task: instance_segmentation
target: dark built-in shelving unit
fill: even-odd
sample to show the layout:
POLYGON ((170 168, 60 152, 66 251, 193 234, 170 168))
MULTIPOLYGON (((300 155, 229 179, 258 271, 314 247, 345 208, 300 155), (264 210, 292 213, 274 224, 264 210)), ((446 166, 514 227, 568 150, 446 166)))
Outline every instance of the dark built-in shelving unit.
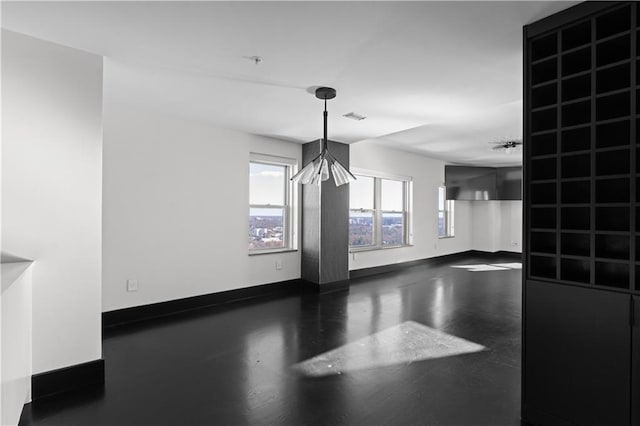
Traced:
POLYGON ((640 73, 636 73, 640 33, 636 27, 637 19, 631 12, 635 5, 627 4, 532 39, 529 45, 529 167, 530 171, 529 190, 529 277, 601 287, 640 291, 640 256, 635 255, 636 241, 640 241, 640 226, 636 223, 637 211, 640 207, 640 170, 637 166, 640 153, 637 135, 640 73))
POLYGON ((640 424, 639 343, 631 338, 638 335, 634 314, 640 293, 640 6, 634 2, 586 2, 525 27, 524 122, 525 155, 524 159, 525 251, 523 307, 523 419, 534 424, 640 424))

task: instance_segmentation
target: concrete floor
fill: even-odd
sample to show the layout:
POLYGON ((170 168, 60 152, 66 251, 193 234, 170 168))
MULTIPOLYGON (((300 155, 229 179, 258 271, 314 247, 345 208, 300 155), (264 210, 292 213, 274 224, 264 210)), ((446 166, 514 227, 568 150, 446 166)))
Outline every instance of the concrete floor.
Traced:
POLYGON ((355 280, 349 292, 272 298, 240 302, 118 328, 105 333, 103 348, 106 367, 106 387, 48 398, 26 406, 20 424, 38 426, 61 425, 297 425, 520 425, 521 277, 520 269, 471 270, 453 265, 513 262, 513 258, 473 256, 446 263, 408 267, 404 270, 355 280))

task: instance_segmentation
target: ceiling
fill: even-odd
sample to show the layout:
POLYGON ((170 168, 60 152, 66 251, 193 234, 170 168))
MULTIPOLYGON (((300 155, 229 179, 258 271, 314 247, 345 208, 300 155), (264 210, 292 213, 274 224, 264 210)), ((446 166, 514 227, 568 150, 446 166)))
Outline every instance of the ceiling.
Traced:
POLYGON ((2 24, 4 28, 105 56, 105 98, 158 110, 162 113, 232 129, 304 143, 321 137, 323 104, 311 94, 318 85, 335 87, 339 95, 328 103, 330 139, 347 143, 373 143, 427 155, 454 163, 476 165, 520 165, 521 154, 493 150, 489 142, 522 137, 522 26, 578 3, 553 1, 541 2, 292 2, 50 2, 2 2, 2 24), (352 111, 368 117, 357 122, 341 116, 352 111), (248 58, 255 54, 264 58, 258 66, 248 58))

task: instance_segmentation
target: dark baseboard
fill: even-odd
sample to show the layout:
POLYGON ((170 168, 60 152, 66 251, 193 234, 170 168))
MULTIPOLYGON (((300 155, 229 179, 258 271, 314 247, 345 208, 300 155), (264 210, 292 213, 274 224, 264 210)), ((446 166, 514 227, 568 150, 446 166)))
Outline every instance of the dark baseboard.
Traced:
POLYGON ((474 250, 467 251, 450 254, 429 258, 422 259, 386 265, 360 269, 350 271, 350 279, 355 279, 365 277, 392 272, 409 267, 428 264, 435 264, 454 260, 458 258, 463 258, 475 254, 474 250))
POLYGON ((323 294, 335 292, 340 291, 348 291, 350 282, 349 280, 344 280, 330 283, 320 284, 312 282, 305 280, 301 280, 301 287, 303 292, 308 293, 319 294, 323 294))
POLYGON ((522 259, 522 253, 503 251, 489 252, 474 250, 469 250, 462 252, 455 253, 429 258, 421 259, 410 261, 368 268, 359 269, 350 271, 350 279, 354 279, 392 272, 413 266, 431 264, 435 264, 453 261, 457 259, 475 256, 502 258, 506 257, 516 259, 522 259))
POLYGON ((299 294, 302 280, 296 279, 280 282, 196 296, 174 300, 127 308, 102 313, 102 328, 106 329, 122 325, 161 317, 222 304, 260 297, 278 295, 290 295, 299 294))
POLYGON ((31 379, 32 385, 32 400, 35 401, 53 395, 87 387, 103 385, 105 380, 105 364, 102 358, 97 360, 88 362, 33 375, 31 379))
POLYGON ((504 250, 493 252, 484 251, 476 250, 471 250, 465 253, 469 254, 467 255, 472 255, 481 257, 496 258, 496 257, 503 258, 505 257, 515 259, 522 259, 522 253, 518 252, 504 251, 504 250))
POLYGON ((354 270, 350 271, 350 279, 346 280, 324 284, 319 284, 301 279, 297 279, 208 294, 105 312, 102 315, 102 329, 107 329, 122 325, 138 322, 202 308, 261 297, 279 295, 298 295, 303 293, 322 294, 338 291, 344 291, 349 289, 350 280, 399 270, 412 266, 427 264, 434 264, 453 261, 457 259, 472 256, 484 256, 522 258, 520 253, 502 251, 494 253, 471 250, 462 252, 394 264, 354 270))
POLYGON ((496 255, 500 257, 507 257, 519 260, 522 260, 523 256, 524 255, 520 252, 503 251, 499 251, 494 253, 496 255))

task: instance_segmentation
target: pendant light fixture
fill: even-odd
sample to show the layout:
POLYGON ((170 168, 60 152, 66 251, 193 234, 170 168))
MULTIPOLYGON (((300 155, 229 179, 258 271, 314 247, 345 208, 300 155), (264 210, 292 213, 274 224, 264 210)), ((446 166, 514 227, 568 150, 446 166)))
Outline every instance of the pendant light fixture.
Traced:
POLYGON ((328 87, 321 87, 315 90, 315 96, 319 99, 324 100, 324 136, 320 154, 316 157, 290 179, 295 183, 308 184, 314 184, 319 186, 321 182, 329 179, 330 175, 329 169, 330 169, 337 187, 355 180, 357 178, 335 158, 330 152, 328 148, 327 127, 328 112, 326 106, 328 99, 332 99, 336 97, 336 90, 328 87))

